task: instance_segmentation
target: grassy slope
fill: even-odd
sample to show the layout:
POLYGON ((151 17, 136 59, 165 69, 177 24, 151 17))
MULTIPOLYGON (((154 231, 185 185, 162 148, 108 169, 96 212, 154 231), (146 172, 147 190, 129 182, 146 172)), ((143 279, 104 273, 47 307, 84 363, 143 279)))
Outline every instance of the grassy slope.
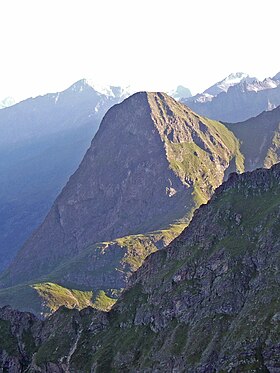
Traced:
POLYGON ((8 305, 20 310, 33 312, 38 315, 46 315, 57 310, 60 306, 64 305, 69 308, 76 308, 81 309, 90 306, 98 309, 107 310, 114 304, 117 297, 122 289, 116 289, 100 288, 94 284, 100 276, 109 275, 113 275, 122 280, 124 286, 124 282, 128 275, 137 270, 148 255, 157 250, 158 247, 164 247, 180 234, 186 225, 178 223, 165 230, 157 231, 147 235, 139 235, 122 237, 113 241, 90 246, 86 249, 78 256, 70 259, 48 275, 31 283, 20 285, 5 289, 0 289, 0 302, 1 306, 8 305), (77 283, 68 279, 68 274, 80 273, 88 275, 91 282, 90 286, 77 283), (106 264, 106 268, 100 267, 99 260, 102 260, 104 255, 109 254, 112 246, 117 250, 117 254, 110 261, 110 265, 106 264), (90 267, 92 262, 94 267, 90 267))
MULTIPOLYGON (((277 249, 273 254, 274 268, 268 265, 265 271, 265 280, 253 290, 245 292, 245 301, 239 312, 218 312, 226 298, 234 294, 237 298, 242 287, 238 290, 239 282, 245 286, 248 279, 243 273, 248 269, 248 264, 244 263, 244 257, 264 258, 271 256, 266 253, 270 246, 279 245, 279 221, 280 191, 279 184, 275 184, 259 196, 252 191, 248 193, 247 187, 227 191, 211 203, 211 211, 217 211, 215 224, 220 225, 227 234, 221 239, 214 240, 215 232, 211 232, 211 225, 208 239, 204 237, 202 244, 186 245, 182 242, 176 249, 179 253, 172 258, 167 258, 165 250, 155 254, 157 258, 155 271, 141 278, 146 285, 137 284, 126 292, 116 308, 110 314, 110 328, 96 336, 90 336, 91 340, 83 337, 73 360, 74 368, 82 368, 82 350, 96 344, 102 346, 92 357, 92 361, 87 363, 89 368, 93 362, 98 365, 97 371, 121 371, 121 367, 117 361, 119 355, 125 356, 129 352, 129 361, 127 368, 132 367, 141 371, 161 361, 182 357, 183 361, 188 362, 190 369, 196 369, 212 350, 217 351, 222 350, 226 357, 223 368, 227 371, 227 364, 238 364, 237 371, 266 371, 261 356, 261 349, 265 348, 265 341, 277 343, 280 330, 280 323, 270 322, 280 309, 280 293, 275 281, 279 273, 277 249), (187 269, 207 267, 209 259, 219 254, 223 250, 231 265, 230 270, 220 280, 226 285, 230 280, 237 288, 231 288, 220 298, 214 295, 210 307, 206 305, 208 299, 202 300, 194 315, 189 308, 181 310, 181 316, 168 318, 168 310, 176 302, 180 303, 188 293, 193 294, 194 300, 202 291, 200 279, 186 280, 176 285, 172 280, 177 275, 187 269), (149 322, 144 326, 134 324, 135 316, 141 311, 150 315, 163 314, 167 315, 164 325, 160 331, 155 333, 150 328, 149 322), (251 346, 254 352, 252 357, 246 358, 244 346, 251 346), (126 325, 125 329, 118 327, 123 321, 126 325), (236 220, 237 215, 242 217, 239 224, 236 220), (204 245, 208 242, 208 248, 204 245)), ((248 271, 252 282, 263 274, 248 271)))
POLYGON ((2 305, 9 305, 13 308, 31 312, 41 316, 45 316, 52 313, 62 306, 66 306, 68 308, 74 308, 81 309, 90 306, 99 310, 108 311, 116 301, 116 299, 110 297, 103 291, 99 291, 95 292, 91 291, 85 291, 67 288, 51 282, 47 282, 43 283, 39 283, 26 285, 21 285, 10 288, 0 290, 1 301, 2 305))
MULTIPOLYGON (((210 203, 199 210, 189 227, 171 246, 152 255, 138 273, 133 286, 125 292, 115 306, 107 315, 105 323, 101 323, 102 314, 86 312, 78 314, 83 328, 75 351, 71 359, 71 370, 77 372, 91 372, 93 365, 96 372, 155 371, 170 372, 174 367, 178 371, 213 371, 209 367, 219 363, 216 372, 268 372, 265 361, 273 361, 271 356, 277 358, 277 349, 272 348, 279 343, 280 324, 279 319, 280 300, 279 287, 279 239, 280 225, 279 221, 280 189, 279 180, 260 178, 251 185, 248 179, 217 194, 210 203), (179 276, 184 276, 183 280, 177 280, 179 276)), ((50 338, 42 344, 34 358, 37 364, 65 359, 75 339, 75 312, 63 310, 45 323, 54 328, 50 330, 50 338)), ((276 358, 273 369, 278 372, 279 364, 276 358)), ((8 325, 0 325, 6 334, 8 325)), ((8 336, 12 349, 14 344, 8 332, 8 336)))
MULTIPOLYGON (((170 120, 170 108, 172 108, 172 118, 176 119, 179 127, 176 131, 180 134, 180 129, 186 127, 190 137, 188 141, 182 142, 173 142, 170 136, 161 134, 164 140, 167 158, 171 168, 177 176, 181 179, 183 184, 193 189, 193 202, 181 201, 180 206, 191 204, 185 207, 186 213, 183 218, 176 215, 176 211, 171 211, 171 216, 165 216, 166 222, 166 229, 142 235, 127 236, 113 241, 92 245, 85 249, 78 255, 72 258, 64 260, 55 270, 41 278, 36 279, 33 283, 45 283, 49 282, 62 285, 70 289, 74 288, 84 291, 91 291, 108 290, 108 288, 120 289, 124 287, 128 277, 140 267, 146 257, 153 252, 169 244, 187 225, 195 208, 208 201, 217 186, 223 181, 225 165, 233 161, 234 165, 233 170, 243 171, 244 160, 239 148, 239 142, 234 136, 223 124, 197 115, 165 95, 163 100, 159 100, 156 104, 150 102, 155 116, 154 120, 158 122, 158 128, 164 128, 170 120), (105 277, 115 279, 116 285, 111 280, 111 286, 106 285, 100 279, 105 277), (222 158, 224 162, 223 168, 216 168, 222 158), (177 220, 173 217, 177 216, 177 220)), ((62 296, 52 287, 53 296, 48 306, 51 310, 56 309, 55 301, 59 305, 63 304, 62 299, 66 305, 80 304, 73 295, 64 291, 62 296)), ((45 299, 47 293, 46 289, 36 288, 40 296, 45 299)), ((0 291, 0 305, 6 304, 5 293, 3 298, 0 291)), ((11 303, 21 305, 11 297, 11 303)), ((17 297, 17 292, 12 293, 17 297)), ((36 296, 32 293, 32 299, 36 296)), ((30 293, 30 289, 26 290, 30 293)))
POLYGON ((239 140, 235 136, 225 125, 217 121, 200 116, 193 112, 185 106, 177 103, 175 106, 170 97, 164 95, 164 100, 153 99, 150 95, 149 101, 153 110, 152 116, 159 129, 162 140, 165 144, 166 154, 170 167, 180 178, 185 185, 193 188, 193 208, 197 208, 202 204, 207 202, 214 191, 223 180, 225 169, 225 165, 234 162, 234 166, 232 171, 244 172, 244 158, 240 150, 239 140), (176 137, 171 128, 172 119, 176 121, 178 127, 176 137), (188 139, 182 140, 179 133, 185 129, 188 139))

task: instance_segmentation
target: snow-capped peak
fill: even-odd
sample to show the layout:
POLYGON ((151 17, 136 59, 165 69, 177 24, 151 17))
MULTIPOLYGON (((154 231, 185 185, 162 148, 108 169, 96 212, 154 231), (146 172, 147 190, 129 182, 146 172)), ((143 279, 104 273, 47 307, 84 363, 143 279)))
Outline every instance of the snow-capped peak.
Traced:
POLYGON ((256 80, 252 82, 248 83, 246 87, 247 91, 254 91, 256 92, 268 89, 272 89, 277 87, 279 85, 279 81, 269 78, 267 78, 262 81, 256 80))
POLYGON ((118 98, 124 98, 130 95, 132 91, 130 87, 123 87, 115 86, 103 85, 96 82, 92 79, 82 79, 76 83, 71 87, 73 91, 77 91, 81 92, 89 88, 90 88, 97 92, 98 94, 103 95, 107 97, 118 98))
POLYGON ((16 102, 14 98, 9 96, 0 101, 0 109, 3 109, 11 106, 15 104, 16 102))
POLYGON ((222 92, 227 92, 229 88, 238 84, 243 81, 250 82, 251 82, 256 79, 251 77, 247 74, 242 72, 238 72, 236 73, 232 73, 225 78, 204 91, 204 94, 215 96, 222 92))

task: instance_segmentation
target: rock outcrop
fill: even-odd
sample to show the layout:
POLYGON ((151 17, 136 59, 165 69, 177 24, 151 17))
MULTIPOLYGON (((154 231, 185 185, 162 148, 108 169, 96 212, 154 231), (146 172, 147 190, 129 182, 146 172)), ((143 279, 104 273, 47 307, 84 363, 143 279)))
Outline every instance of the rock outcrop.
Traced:
MULTIPOLYGON (((28 328, 33 347, 27 358, 30 372, 121 372, 197 372, 201 373, 218 372, 279 372, 280 294, 279 288, 280 212, 280 164, 268 170, 262 169, 240 175, 234 174, 217 190, 210 202, 197 210, 188 228, 166 248, 152 254, 145 260, 144 264, 131 278, 129 287, 109 313, 99 312, 88 308, 82 311, 61 309, 44 322, 33 320, 28 328)), ((10 372, 14 372, 11 364, 20 364, 24 354, 16 355, 15 349, 19 340, 13 328, 18 319, 18 313, 9 310, 10 349, 1 348, 1 353, 11 365, 10 372)), ((0 312, 0 321, 6 318, 5 309, 0 312)))

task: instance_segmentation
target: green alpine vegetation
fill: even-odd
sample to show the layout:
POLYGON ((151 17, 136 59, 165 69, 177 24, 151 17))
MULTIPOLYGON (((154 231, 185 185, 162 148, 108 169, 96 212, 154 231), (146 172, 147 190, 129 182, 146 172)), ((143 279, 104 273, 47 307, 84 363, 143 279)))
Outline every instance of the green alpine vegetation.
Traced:
POLYGON ((9 351, 5 356, 5 363, 12 361, 20 367, 23 356, 29 364, 29 373, 65 370, 71 373, 156 371, 165 372, 176 371, 183 372, 271 372, 279 370, 280 297, 279 283, 280 269, 280 163, 268 170, 261 169, 239 175, 235 173, 217 189, 211 200, 196 211, 190 224, 168 247, 151 254, 130 278, 128 287, 109 312, 101 312, 89 307, 80 311, 61 308, 43 322, 30 315, 6 308, 0 309, 0 320, 10 320, 10 325, 4 323, 3 330, 8 336, 9 351), (34 342, 32 351, 28 353, 24 347, 18 353, 17 346, 22 337, 20 333, 15 333, 16 325, 24 325, 25 332, 31 333, 29 348, 34 342))
POLYGON ((76 308, 80 309, 90 306, 107 311, 115 302, 133 272, 137 270, 149 254, 167 245, 182 232, 186 225, 178 223, 165 230, 156 231, 146 235, 140 235, 122 237, 110 242, 106 242, 90 246, 83 251, 80 255, 70 259, 56 268, 56 270, 40 279, 26 284, 0 289, 0 301, 2 305, 9 305, 13 308, 31 312, 39 316, 45 316, 55 311, 63 305, 69 308, 76 308))
POLYGON ((85 308, 89 306, 104 311, 108 311, 116 301, 119 292, 112 289, 106 290, 108 291, 100 290, 95 292, 91 291, 79 290, 64 287, 55 283, 45 282, 46 283, 41 283, 21 285, 5 289, 0 289, 0 296, 3 303, 17 309, 23 309, 33 313, 41 317, 45 317, 56 311, 59 307, 64 306, 70 309, 74 308, 81 309, 85 308))
POLYGON ((280 108, 264 113, 243 123, 225 124, 200 116, 165 94, 144 92, 136 94, 113 108, 105 115, 100 128, 80 166, 61 193, 41 227, 32 235, 7 271, 0 276, 0 306, 10 304, 22 310, 46 314, 55 310, 62 305, 80 308, 90 305, 90 301, 76 296, 71 289, 84 294, 104 291, 109 298, 116 299, 128 282, 133 272, 139 268, 148 255, 167 246, 188 224, 196 208, 207 202, 219 185, 234 171, 241 173, 259 166, 269 167, 279 160, 279 138, 280 108), (48 296, 48 288, 35 290, 32 285, 54 283, 48 296), (62 293, 54 286, 62 286, 62 293))
MULTIPOLYGON (((107 112, 95 137, 79 168, 71 178, 57 199, 42 225, 31 236, 10 266, 0 277, 0 287, 13 289, 25 284, 25 292, 29 292, 30 299, 36 297, 35 304, 22 302, 21 310, 39 309, 37 305, 40 294, 47 295, 46 291, 39 288, 35 296, 26 285, 44 284, 48 283, 57 284, 65 288, 85 292, 92 292, 105 291, 110 298, 112 290, 118 293, 125 287, 132 273, 138 269, 148 255, 167 246, 188 224, 194 211, 201 203, 205 203, 231 171, 244 172, 244 161, 238 139, 221 123, 199 116, 186 107, 165 94, 141 92, 130 97, 107 112)), ((75 300, 76 296, 65 291, 61 293, 52 288, 53 299, 48 308, 54 311, 65 298, 65 306, 76 304, 80 309, 80 300, 75 300)), ((7 305, 7 298, 5 290, 0 297, 0 305, 7 305)), ((21 304, 15 300, 11 299, 10 304, 21 304)), ((12 290, 12 294, 17 297, 16 291, 12 290)))

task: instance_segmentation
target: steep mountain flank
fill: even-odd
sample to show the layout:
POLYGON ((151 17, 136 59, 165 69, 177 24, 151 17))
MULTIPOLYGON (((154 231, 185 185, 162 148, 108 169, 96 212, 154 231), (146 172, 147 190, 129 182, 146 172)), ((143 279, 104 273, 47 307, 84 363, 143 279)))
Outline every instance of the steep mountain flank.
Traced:
POLYGON ((124 98, 124 92, 116 89, 109 96, 97 91, 84 80, 76 83, 64 91, 28 99, 10 107, 0 110, 0 173, 1 177, 0 190, 0 270, 7 266, 18 250, 32 233, 42 222, 54 201, 71 174, 76 170, 90 144, 92 138, 96 132, 103 116, 110 107, 124 98))
POLYGON ((245 160, 245 170, 252 170, 261 167, 269 168, 274 164, 280 161, 280 106, 271 111, 261 113, 260 115, 243 122, 231 124, 225 124, 235 135, 239 140, 241 145, 240 148, 245 160))
POLYGON ((90 244, 105 241, 109 241, 122 236, 147 232, 167 227, 178 220, 183 222, 188 220, 194 208, 208 200, 216 187, 220 185, 228 170, 243 171, 243 157, 239 150, 239 142, 231 132, 222 124, 199 116, 186 107, 164 94, 143 92, 134 95, 109 110, 105 116, 97 133, 79 168, 71 178, 55 202, 44 222, 26 243, 1 280, 2 286, 11 285, 30 280, 49 273, 64 261, 80 253, 90 244))
POLYGON ((106 372, 110 371, 121 372, 208 372, 279 372, 280 294, 279 286, 280 214, 280 164, 268 170, 262 169, 240 175, 234 174, 217 190, 209 203, 199 208, 188 228, 165 249, 156 252, 148 257, 141 268, 132 276, 129 287, 109 313, 99 312, 90 308, 79 311, 62 308, 44 322, 37 320, 30 315, 13 311, 7 307, 0 310, 0 335, 6 336, 1 345, 1 365, 7 369, 17 366, 20 373, 28 365, 27 372, 106 372), (24 335, 28 335, 28 342, 22 343, 24 335))

